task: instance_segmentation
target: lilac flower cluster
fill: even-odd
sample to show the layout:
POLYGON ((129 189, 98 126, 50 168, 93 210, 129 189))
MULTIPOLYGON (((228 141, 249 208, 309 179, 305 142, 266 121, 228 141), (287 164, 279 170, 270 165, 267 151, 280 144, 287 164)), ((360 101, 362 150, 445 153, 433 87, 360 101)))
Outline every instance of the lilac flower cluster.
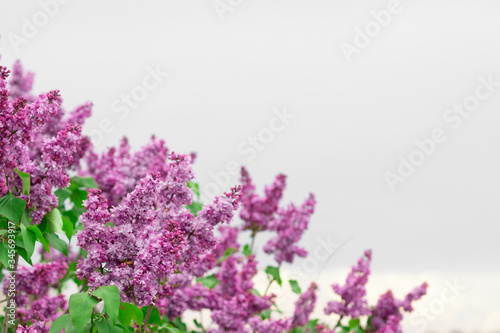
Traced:
POLYGON ((403 317, 400 310, 402 307, 405 312, 413 312, 412 302, 419 299, 426 294, 428 284, 424 283, 405 296, 404 300, 396 300, 390 290, 380 296, 376 306, 372 310, 368 305, 365 297, 366 293, 365 286, 368 281, 370 270, 369 266, 371 261, 372 253, 368 249, 358 261, 357 265, 353 267, 347 278, 344 287, 337 284, 332 285, 333 290, 341 297, 342 301, 330 301, 324 310, 326 314, 336 313, 342 317, 347 316, 353 318, 357 318, 363 315, 371 316, 371 331, 376 332, 401 332, 400 322, 403 317))
POLYGON ((301 206, 297 208, 292 202, 287 208, 280 208, 279 203, 286 185, 286 177, 283 175, 278 175, 272 185, 265 187, 265 193, 264 197, 259 197, 255 192, 255 187, 252 182, 248 171, 243 167, 241 171, 242 193, 242 208, 240 216, 244 222, 243 230, 252 230, 252 238, 260 231, 268 230, 276 233, 276 236, 270 239, 264 247, 264 251, 268 254, 273 254, 276 261, 280 264, 284 262, 292 263, 295 255, 302 257, 307 256, 307 251, 299 246, 295 245, 301 238, 308 225, 310 218, 313 213, 316 202, 312 193, 301 206))
POLYGON ((77 268, 77 277, 88 279, 88 284, 91 290, 103 285, 118 285, 124 300, 132 300, 141 305, 154 304, 158 297, 167 296, 171 291, 163 285, 181 266, 183 272, 188 273, 195 267, 204 253, 216 246, 213 230, 216 225, 229 222, 232 218, 234 210, 238 207, 238 194, 237 189, 223 197, 217 197, 213 203, 205 205, 196 217, 185 207, 192 203, 192 190, 186 185, 192 177, 190 156, 172 153, 169 157, 169 162, 163 166, 164 176, 159 172, 154 172, 143 178, 133 191, 126 195, 117 206, 109 208, 107 201, 99 190, 91 190, 85 204, 86 212, 80 217, 85 229, 78 234, 78 245, 87 251, 87 258, 79 261, 77 268))
MULTIPOLYGON (((22 266, 18 268, 15 281, 15 287, 16 293, 15 300, 17 308, 16 311, 16 317, 23 323, 33 322, 31 327, 37 327, 43 332, 48 332, 48 328, 47 323, 54 320, 58 317, 60 309, 65 310, 67 305, 63 295, 50 296, 50 289, 58 287, 59 282, 67 272, 68 266, 64 261, 54 261, 46 263, 40 263, 31 267, 22 266)), ((9 286, 9 276, 4 277, 3 284, 3 292, 6 296, 9 286)))
POLYGON ((292 326, 295 327, 303 326, 307 324, 310 316, 314 309, 317 297, 316 296, 316 291, 318 288, 317 284, 313 282, 310 286, 307 291, 302 294, 298 300, 295 305, 295 309, 292 321, 292 326))
POLYGON ((69 183, 68 171, 78 169, 79 161, 89 147, 90 143, 89 139, 81 135, 81 125, 90 114, 91 104, 86 104, 87 112, 81 112, 79 107, 70 114, 67 120, 61 120, 65 112, 61 106, 62 100, 57 90, 36 97, 29 94, 32 86, 33 74, 29 73, 24 74, 21 64, 16 61, 9 89, 6 82, 10 72, 4 67, 0 68, 0 197, 10 192, 28 202, 28 207, 33 223, 38 224, 46 213, 57 206, 57 199, 53 193, 53 189, 67 187, 69 183), (30 175, 31 189, 29 195, 22 193, 22 181, 13 170, 17 169, 30 175))
POLYGON ((109 205, 114 206, 120 203, 120 201, 138 185, 141 179, 145 177, 152 172, 158 172, 163 179, 168 174, 168 149, 165 144, 165 141, 158 139, 153 136, 150 142, 140 150, 132 154, 127 138, 123 138, 118 149, 113 147, 100 155, 92 151, 86 157, 86 161, 88 165, 88 169, 81 172, 94 177, 109 205))
MULTIPOLYGON (((219 283, 212 290, 199 283, 192 284, 189 278, 183 280, 179 288, 175 288, 172 296, 159 301, 161 311, 173 320, 187 309, 198 311, 205 309, 211 310, 211 318, 218 327, 209 330, 210 333, 229 332, 247 332, 247 324, 251 318, 272 306, 274 296, 259 296, 252 291, 254 286, 252 279, 257 272, 257 263, 253 255, 245 256, 231 255, 219 265, 219 269, 215 275, 219 283)), ((177 278, 174 283, 180 283, 177 278)))
POLYGON ((412 302, 417 300, 426 294, 427 288, 428 286, 426 282, 421 285, 416 287, 414 290, 407 294, 403 300, 396 300, 390 290, 380 296, 376 306, 372 311, 372 319, 371 323, 374 331, 389 333, 390 332, 401 332, 401 328, 399 324, 403 317, 400 308, 407 312, 413 312, 412 302))
POLYGON ((324 311, 327 314, 335 313, 343 316, 351 316, 353 319, 363 315, 368 315, 370 311, 365 297, 366 293, 365 286, 368 281, 368 277, 370 273, 369 265, 370 265, 372 255, 370 250, 366 250, 362 258, 359 259, 357 265, 353 267, 346 280, 346 283, 343 287, 338 284, 333 284, 332 287, 335 293, 341 296, 342 301, 329 301, 324 311))

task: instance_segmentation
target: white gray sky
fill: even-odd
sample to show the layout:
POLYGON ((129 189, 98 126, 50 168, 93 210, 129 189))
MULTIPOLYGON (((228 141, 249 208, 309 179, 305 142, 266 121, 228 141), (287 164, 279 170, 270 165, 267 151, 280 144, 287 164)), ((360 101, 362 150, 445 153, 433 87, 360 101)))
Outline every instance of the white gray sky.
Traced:
MULTIPOLYGON (((461 280, 469 288, 425 326, 425 330, 500 331, 500 288, 491 282, 499 279, 500 155, 500 86, 484 85, 484 79, 500 83, 500 3, 491 0, 459 1, 317 1, 264 0, 147 1, 60 1, 57 8, 43 5, 52 1, 0 1, 0 49, 2 65, 10 66, 16 58, 36 73, 35 92, 60 89, 67 109, 89 100, 95 103, 94 114, 84 129, 99 141, 98 150, 116 144, 126 134, 135 148, 144 144, 152 133, 163 138, 174 151, 199 153, 194 170, 205 194, 211 187, 221 192, 228 187, 212 186, 214 174, 224 173, 230 160, 247 166, 260 189, 281 172, 289 175, 285 201, 301 202, 310 191, 317 195, 317 210, 302 244, 313 253, 320 239, 340 243, 353 236, 325 265, 325 276, 338 277, 335 272, 348 269, 367 247, 374 250, 372 289, 382 292, 392 287, 400 297, 425 278, 431 284, 431 295, 421 304, 438 304, 445 280, 461 280), (392 190, 386 179, 386 172, 397 174, 401 156, 420 162, 415 140, 428 140, 436 129, 445 140, 436 144, 433 152, 392 190), (134 93, 139 100, 144 79, 154 70, 170 73, 132 108, 124 107, 121 95, 134 93), (373 29, 366 45, 347 58, 341 50, 363 43, 356 30, 373 29), (450 114, 447 110, 464 102, 475 111, 450 114), (284 110, 293 115, 284 126, 273 118, 284 110), (390 12, 383 27, 376 23, 373 13, 390 12), (251 147, 251 138, 260 135, 259 150, 251 147)), ((322 297, 331 297, 328 284, 338 281, 324 281, 322 297)), ((423 331, 407 321, 408 332, 423 331)), ((300 262, 287 269, 298 269, 305 264, 300 262)))

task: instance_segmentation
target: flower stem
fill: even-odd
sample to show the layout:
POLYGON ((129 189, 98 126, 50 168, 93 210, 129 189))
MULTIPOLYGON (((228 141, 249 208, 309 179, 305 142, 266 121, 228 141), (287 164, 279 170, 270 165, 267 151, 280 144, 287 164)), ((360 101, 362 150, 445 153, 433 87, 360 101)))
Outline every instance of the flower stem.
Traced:
POLYGON ((148 307, 148 308, 143 321, 143 327, 141 331, 144 332, 147 325, 148 321, 153 309, 153 304, 150 304, 148 307))

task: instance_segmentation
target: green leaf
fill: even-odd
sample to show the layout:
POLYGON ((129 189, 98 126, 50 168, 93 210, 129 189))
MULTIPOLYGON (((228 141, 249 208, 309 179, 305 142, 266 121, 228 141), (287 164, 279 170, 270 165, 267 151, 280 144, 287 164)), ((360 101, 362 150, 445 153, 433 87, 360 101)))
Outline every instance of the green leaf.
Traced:
POLYGON ((193 193, 199 198, 200 197, 199 184, 191 181, 188 181, 187 183, 187 187, 192 189, 193 193))
MULTIPOLYGON (((157 307, 153 306, 153 307, 148 320, 148 323, 144 323, 145 325, 148 324, 153 324, 159 326, 161 326, 163 323, 161 317, 161 315, 157 307)), ((144 306, 142 309, 143 315, 145 316, 147 312, 149 306, 144 306)))
POLYGON ((282 286, 282 281, 280 276, 279 267, 267 266, 265 270, 265 272, 269 275, 275 280, 277 281, 278 285, 282 286))
POLYGON ((15 170, 21 179, 22 180, 23 194, 28 195, 30 194, 30 175, 27 173, 21 171, 16 168, 15 170))
POLYGON ((98 186, 93 177, 81 177, 75 176, 77 177, 72 177, 70 181, 70 187, 77 188, 98 188, 98 186))
POLYGON ((251 254, 253 253, 251 252, 249 244, 245 244, 243 248, 243 252, 242 250, 243 255, 245 255, 247 257, 251 254))
POLYGON ((21 223, 25 225, 25 226, 29 226, 31 225, 29 217, 29 212, 26 210, 25 209, 21 218, 21 223))
POLYGON ((317 319, 311 319, 313 320, 309 320, 307 324, 304 326, 306 329, 310 329, 312 333, 314 331, 315 327, 316 327, 319 320, 317 319))
POLYGON ((65 241, 61 240, 56 234, 50 233, 44 233, 44 236, 49 242, 52 247, 62 253, 66 256, 68 256, 68 246, 65 241))
POLYGON ((237 249, 230 247, 226 249, 224 256, 218 259, 217 262, 218 263, 224 262, 228 257, 237 252, 237 249))
POLYGON ((175 320, 171 322, 174 326, 184 332, 187 332, 187 325, 183 322, 181 317, 179 315, 175 320))
POLYGON ((78 293, 70 296, 69 303, 69 310, 73 324, 77 333, 83 333, 85 326, 91 317, 92 315, 94 306, 99 302, 97 300, 86 293, 78 293))
POLYGON ((219 285, 219 280, 216 278, 214 274, 211 275, 197 279, 197 281, 202 283, 202 285, 209 288, 209 289, 213 289, 218 283, 219 285))
POLYGON ((96 325, 98 333, 110 333, 110 328, 108 324, 108 321, 104 318, 102 317, 94 321, 94 324, 96 325))
POLYGON ((201 328, 199 329, 203 329, 203 325, 200 323, 195 319, 193 321, 196 327, 201 328))
POLYGON ((194 202, 190 205, 185 206, 189 209, 190 209, 190 212, 196 217, 198 212, 202 209, 203 205, 201 203, 197 202, 194 202))
POLYGON ((91 295, 101 298, 104 302, 104 309, 110 318, 112 323, 115 324, 118 317, 120 306, 120 294, 119 289, 114 284, 110 286, 102 286, 93 291, 91 295))
POLYGON ((36 239, 42 244, 45 250, 45 251, 50 252, 50 249, 49 242, 44 238, 42 233, 38 227, 39 226, 33 225, 29 226, 26 228, 31 231, 36 235, 36 239))
POLYGON ((67 188, 62 188, 64 189, 57 189, 54 193, 58 199, 58 206, 63 206, 65 200, 71 196, 72 192, 72 191, 67 188))
POLYGON ((301 293, 301 289, 298 283, 298 281, 294 280, 289 280, 289 283, 293 292, 300 295, 301 293))
POLYGON ((251 292, 256 295, 260 297, 262 297, 260 293, 257 289, 253 288, 252 290, 251 288, 251 292))
POLYGON ((48 212, 45 216, 47 220, 47 226, 50 233, 61 232, 62 232, 62 229, 63 223, 61 214, 58 208, 55 208, 48 212))
POLYGON ((118 319, 122 324, 126 326, 130 326, 131 321, 133 320, 141 327, 143 320, 144 316, 141 310, 136 306, 132 304, 123 302, 120 305, 120 311, 119 309, 118 319))
POLYGON ((353 328, 359 325, 360 321, 357 317, 356 319, 350 319, 348 325, 351 328, 353 328))
POLYGON ((87 199, 88 193, 86 190, 76 189, 72 192, 70 199, 71 197, 71 201, 75 204, 76 207, 83 207, 83 201, 87 199))
POLYGON ((31 256, 28 256, 27 251, 23 248, 18 246, 17 242, 16 241, 16 246, 15 250, 26 262, 32 266, 33 265, 31 260, 31 256))
POLYGON ((10 221, 15 223, 19 222, 22 216, 26 206, 26 201, 15 196, 11 193, 9 193, 1 198, 0 199, 0 214, 6 217, 10 221))
POLYGON ((8 259, 9 261, 8 252, 9 248, 7 243, 1 242, 0 243, 0 261, 5 269, 6 268, 8 267, 8 259))
POLYGON ((271 317, 272 310, 269 309, 267 310, 262 311, 260 315, 261 315, 262 320, 265 320, 271 317))
POLYGON ((21 233, 23 241, 24 247, 26 249, 27 255, 30 259, 34 251, 36 239, 36 235, 32 231, 27 229, 23 224, 20 225, 21 229, 21 233))
POLYGON ((65 314, 60 316, 54 321, 54 322, 50 328, 49 332, 47 333, 59 333, 61 329, 65 329, 66 332, 70 332, 67 329, 74 330, 74 326, 71 319, 71 315, 69 314, 65 314))
POLYGON ((181 331, 180 330, 176 328, 171 326, 168 326, 164 328, 166 329, 166 330, 173 333, 181 333, 181 331))
POLYGON ((62 229, 66 235, 69 241, 71 241, 71 239, 74 233, 74 226, 72 222, 67 217, 63 216, 62 219, 63 224, 62 229))

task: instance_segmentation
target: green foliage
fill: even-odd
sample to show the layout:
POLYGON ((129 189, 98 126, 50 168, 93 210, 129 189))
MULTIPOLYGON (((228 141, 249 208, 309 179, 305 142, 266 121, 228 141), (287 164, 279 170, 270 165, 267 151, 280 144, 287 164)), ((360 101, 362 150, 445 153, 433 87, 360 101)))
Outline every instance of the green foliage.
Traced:
POLYGON ((44 236, 49 242, 52 247, 62 253, 66 256, 68 256, 68 246, 65 241, 61 240, 55 233, 44 233, 44 236))
POLYGON ((112 323, 115 324, 118 317, 120 302, 120 293, 118 288, 114 285, 110 286, 102 286, 93 291, 91 295, 98 297, 104 301, 104 309, 108 315, 112 323))
POLYGON ((132 304, 123 302, 121 304, 120 302, 120 307, 118 316, 118 320, 124 325, 129 327, 133 319, 141 328, 144 317, 143 312, 136 306, 132 304))
POLYGON ((62 218, 63 226, 62 224, 62 229, 66 235, 69 241, 71 241, 71 239, 74 234, 74 226, 70 219, 68 217, 64 216, 62 218))
POLYGON ((294 280, 289 280, 289 283, 293 292, 300 295, 302 293, 301 290, 300 285, 299 287, 298 281, 294 280))
POLYGON ((196 217, 198 212, 201 211, 201 210, 203 206, 201 203, 197 202, 194 202, 190 205, 188 205, 186 206, 195 217, 196 217))
POLYGON ((219 285, 219 280, 216 278, 214 274, 211 275, 197 279, 197 282, 201 282, 203 286, 210 288, 208 289, 213 289, 218 283, 219 285))
POLYGON ((36 239, 43 245, 45 251, 46 251, 50 252, 50 248, 48 240, 46 239, 45 238, 42 233, 38 226, 34 225, 30 225, 32 226, 28 226, 27 229, 34 233, 36 235, 36 239))
POLYGON ((81 177, 75 176, 70 179, 70 185, 69 189, 72 190, 72 189, 87 188, 98 188, 98 186, 93 177, 81 177))
POLYGON ((36 234, 32 231, 27 229, 28 228, 22 224, 20 225, 22 238, 25 250, 26 250, 27 255, 30 260, 28 261, 31 265, 31 257, 34 251, 36 239, 37 238, 36 234))
POLYGON ((280 276, 279 267, 267 266, 265 270, 265 271, 268 275, 268 277, 271 276, 273 280, 277 282, 280 286, 282 285, 282 281, 280 276))
MULTIPOLYGON (((163 325, 163 321, 162 321, 160 313, 157 307, 153 306, 147 323, 144 323, 144 325, 149 324, 151 324, 159 326, 163 325)), ((149 306, 145 306, 140 310, 142 310, 144 317, 145 317, 148 310, 149 306)))
POLYGON ((65 333, 75 332, 75 329, 73 324, 72 319, 70 314, 65 314, 60 316, 54 321, 54 322, 50 328, 49 332, 47 333, 59 333, 61 329, 65 329, 65 333))
POLYGON ((192 181, 188 181, 187 183, 187 187, 192 189, 194 194, 199 198, 200 196, 199 184, 192 181))
POLYGON ((61 214, 58 208, 54 208, 49 212, 45 215, 45 217, 47 221, 47 227, 50 233, 62 232, 63 223, 61 214))
POLYGON ((91 318, 93 311, 94 306, 98 303, 98 300, 86 293, 78 293, 70 296, 69 303, 69 311, 71 316, 72 322, 75 328, 76 333, 84 333, 84 328, 87 323, 91 318))
POLYGON ((16 168, 15 170, 21 179, 22 181, 23 194, 29 196, 30 192, 30 175, 27 173, 21 171, 16 168))
POLYGON ((4 196, 0 198, 0 214, 2 215, 12 222, 17 223, 19 222, 24 212, 26 205, 26 201, 15 196, 11 193, 9 193, 4 196))
POLYGON ((237 252, 237 249, 230 247, 226 249, 225 253, 222 257, 217 260, 217 263, 221 263, 225 261, 228 257, 237 252))
POLYGON ((249 244, 245 244, 243 248, 243 252, 242 250, 243 256, 244 254, 247 258, 250 254, 252 254, 249 244))

